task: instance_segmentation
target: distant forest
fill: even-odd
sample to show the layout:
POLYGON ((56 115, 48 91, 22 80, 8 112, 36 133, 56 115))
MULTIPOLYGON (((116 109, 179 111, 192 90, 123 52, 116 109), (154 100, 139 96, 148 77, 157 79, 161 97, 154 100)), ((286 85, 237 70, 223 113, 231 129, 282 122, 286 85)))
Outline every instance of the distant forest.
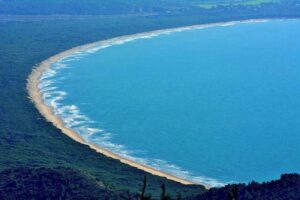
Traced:
POLYGON ((125 15, 132 14, 155 15, 162 14, 167 15, 190 14, 211 14, 215 13, 222 14, 233 12, 243 12, 247 11, 256 12, 260 10, 266 10, 266 12, 274 12, 280 8, 282 12, 293 13, 293 10, 299 9, 300 5, 299 0, 86 0, 82 1, 74 0, 0 0, 0 14, 36 15, 54 14, 77 15, 125 15))

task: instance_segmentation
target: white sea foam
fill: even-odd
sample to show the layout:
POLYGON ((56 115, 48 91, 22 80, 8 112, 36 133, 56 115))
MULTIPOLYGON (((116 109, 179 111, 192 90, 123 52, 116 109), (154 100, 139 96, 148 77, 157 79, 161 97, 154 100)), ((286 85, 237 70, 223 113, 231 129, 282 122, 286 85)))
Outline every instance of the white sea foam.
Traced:
POLYGON ((43 93, 55 90, 58 88, 56 87, 46 87, 42 89, 39 90, 42 92, 43 93))
POLYGON ((232 26, 238 23, 236 22, 230 22, 228 23, 220 24, 219 26, 225 27, 230 26, 232 26))

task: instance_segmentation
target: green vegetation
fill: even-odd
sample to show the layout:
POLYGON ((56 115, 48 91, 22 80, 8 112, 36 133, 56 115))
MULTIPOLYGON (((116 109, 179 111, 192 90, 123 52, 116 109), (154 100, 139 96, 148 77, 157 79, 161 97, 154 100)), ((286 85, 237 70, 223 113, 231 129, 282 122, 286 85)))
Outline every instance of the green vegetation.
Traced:
POLYGON ((59 14, 55 16, 8 16, 0 17, 0 158, 0 195, 0 199, 5 199, 4 189, 17 189, 9 191, 13 194, 24 195, 30 185, 33 189, 30 194, 35 195, 36 186, 28 182, 32 180, 39 180, 43 185, 46 177, 55 179, 40 187, 48 194, 55 192, 61 196, 67 188, 74 190, 79 193, 66 193, 70 195, 90 195, 92 200, 95 195, 99 198, 97 191, 106 191, 115 195, 128 193, 133 194, 139 193, 143 185, 142 180, 147 175, 147 182, 146 197, 150 193, 154 199, 160 198, 162 190, 161 186, 164 185, 167 194, 174 198, 180 193, 183 198, 190 195, 195 196, 202 194, 206 190, 201 186, 192 185, 187 186, 152 175, 96 153, 85 145, 78 144, 63 134, 41 116, 28 98, 26 87, 26 80, 31 71, 33 66, 53 55, 76 46, 113 37, 158 29, 205 23, 256 18, 291 18, 300 17, 300 6, 297 0, 285 0, 286 3, 269 3, 247 6, 241 5, 224 7, 220 6, 213 9, 201 9, 193 5, 200 1, 175 0, 139 1, 105 0, 107 1, 87 0, 83 5, 74 0, 46 0, 42 1, 32 0, 0 0, 0 14, 59 14), (94 16, 66 16, 61 14, 97 14, 94 16), (63 183, 68 180, 75 182, 67 187, 63 183), (97 185, 94 193, 90 191, 91 185, 97 185), (75 184, 82 184, 88 187, 79 187, 75 184), (49 177, 48 173, 56 175, 49 177), (13 185, 6 185, 11 181, 13 185), (58 184, 57 188, 54 183, 58 184))
POLYGON ((238 5, 254 5, 252 6, 256 5, 259 5, 267 3, 279 3, 282 1, 280 0, 250 0, 248 1, 242 2, 238 5))
POLYGON ((111 15, 115 14, 122 15, 134 14, 153 15, 168 15, 194 13, 201 14, 209 10, 219 11, 225 9, 250 9, 254 7, 261 6, 273 7, 279 4, 283 6, 290 4, 298 5, 298 0, 100 0, 85 0, 84 3, 77 0, 4 0, 0 1, 0 14, 59 14, 84 15, 88 14, 97 15, 111 15))
POLYGON ((234 6, 259 6, 263 4, 273 4, 280 3, 283 1, 281 0, 238 0, 234 1, 222 0, 224 1, 220 0, 222 1, 214 1, 216 2, 209 1, 205 1, 198 4, 198 5, 200 8, 209 9, 217 8, 219 6, 225 7, 234 6))
POLYGON ((187 199, 194 200, 298 200, 300 196, 300 174, 283 174, 279 180, 264 183, 260 184, 255 182, 248 184, 240 184, 228 185, 224 187, 211 189, 207 192, 203 194, 187 199))
MULTIPOLYGON (((135 193, 127 191, 115 191, 108 187, 101 181, 82 172, 69 168, 33 168, 24 167, 11 169, 0 172, 0 199, 103 199, 116 200, 114 199, 149 200, 154 199, 148 191, 148 184, 146 176, 139 191, 135 193)), ((243 184, 228 185, 224 187, 211 189, 203 194, 187 197, 183 197, 180 192, 175 195, 170 195, 167 187, 163 183, 160 187, 160 195, 155 199, 168 200, 209 200, 213 199, 220 200, 268 200, 289 200, 298 199, 300 192, 300 175, 294 174, 286 174, 281 176, 280 180, 273 181, 261 184, 254 182, 247 185, 243 184)))
POLYGON ((46 196, 52 199, 103 199, 107 197, 113 197, 112 192, 104 186, 102 182, 80 172, 71 169, 63 168, 52 169, 40 168, 18 168, 14 169, 6 170, 0 173, 0 199, 42 199, 46 196))

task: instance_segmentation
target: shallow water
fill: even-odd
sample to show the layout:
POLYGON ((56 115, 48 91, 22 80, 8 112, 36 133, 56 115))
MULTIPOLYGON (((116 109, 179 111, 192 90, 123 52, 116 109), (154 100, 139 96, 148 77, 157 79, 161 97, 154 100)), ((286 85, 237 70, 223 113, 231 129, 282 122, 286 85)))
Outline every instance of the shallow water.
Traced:
POLYGON ((55 112, 62 118, 67 126, 75 130, 88 141, 97 144, 123 156, 184 178, 203 183, 217 185, 229 182, 248 182, 252 180, 263 181, 278 178, 281 173, 292 172, 300 172, 300 78, 300 21, 296 20, 272 21, 262 23, 246 23, 229 26, 219 26, 160 35, 156 37, 139 39, 117 45, 107 46, 103 49, 92 49, 87 52, 78 52, 56 63, 43 75, 40 87, 44 95, 45 102, 53 107, 55 112))

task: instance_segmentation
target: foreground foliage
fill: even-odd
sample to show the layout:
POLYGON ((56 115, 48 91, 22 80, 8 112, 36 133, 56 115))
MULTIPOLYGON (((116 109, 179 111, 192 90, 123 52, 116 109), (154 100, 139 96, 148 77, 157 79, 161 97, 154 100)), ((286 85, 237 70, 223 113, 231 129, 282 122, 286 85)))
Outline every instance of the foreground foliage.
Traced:
POLYGON ((224 187, 220 188, 214 188, 205 193, 192 198, 187 199, 194 200, 226 200, 230 199, 241 200, 293 200, 300 199, 300 174, 283 174, 279 180, 264 183, 260 184, 256 182, 253 182, 247 185, 246 184, 242 184, 228 185, 224 187))
POLYGON ((286 174, 281 176, 280 180, 273 181, 260 184, 255 182, 248 184, 227 185, 221 188, 214 188, 200 195, 183 198, 180 193, 170 196, 168 193, 168 189, 163 183, 161 186, 161 192, 160 197, 152 197, 151 192, 147 192, 147 178, 145 177, 139 192, 134 193, 127 191, 115 191, 108 187, 100 180, 93 177, 80 171, 69 168, 15 168, 2 171, 0 174, 0 199, 112 199, 116 199, 149 200, 153 199, 170 200, 174 199, 197 200, 226 200, 230 199, 241 200, 285 200, 300 199, 300 175, 296 174, 286 174))
POLYGON ((18 168, 14 169, 6 170, 0 173, 0 199, 47 199, 45 198, 54 199, 101 199, 111 197, 112 193, 104 187, 103 183, 99 181, 77 171, 71 169, 59 168, 55 169, 37 168, 18 168))

